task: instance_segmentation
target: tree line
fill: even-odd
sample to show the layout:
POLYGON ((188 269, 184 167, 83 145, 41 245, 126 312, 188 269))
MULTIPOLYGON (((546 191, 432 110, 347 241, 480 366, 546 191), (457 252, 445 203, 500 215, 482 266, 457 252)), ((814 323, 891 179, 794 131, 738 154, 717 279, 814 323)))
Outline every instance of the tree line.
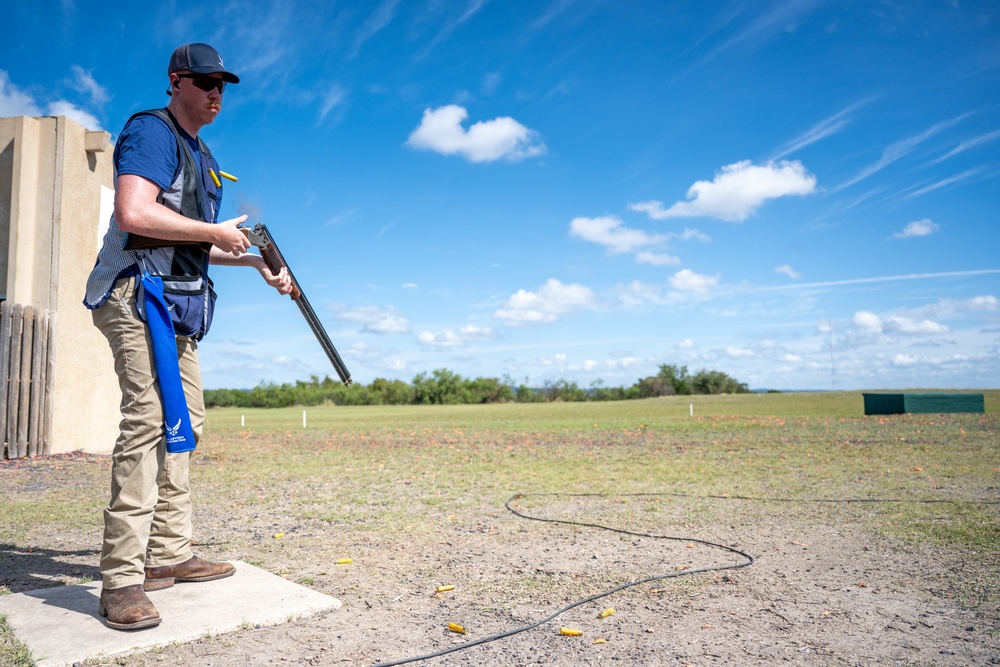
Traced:
POLYGON ((217 389, 204 391, 206 407, 270 408, 329 404, 350 406, 365 405, 460 404, 474 404, 508 402, 599 401, 624 400, 675 395, 741 393, 749 393, 748 386, 720 371, 701 370, 689 375, 687 366, 662 364, 656 375, 640 379, 632 386, 606 387, 601 380, 594 381, 589 388, 582 388, 575 382, 563 380, 549 381, 538 388, 516 383, 508 376, 501 378, 465 378, 445 368, 417 374, 411 382, 378 378, 367 385, 355 383, 347 387, 337 380, 312 376, 308 381, 280 384, 264 382, 252 389, 217 389))

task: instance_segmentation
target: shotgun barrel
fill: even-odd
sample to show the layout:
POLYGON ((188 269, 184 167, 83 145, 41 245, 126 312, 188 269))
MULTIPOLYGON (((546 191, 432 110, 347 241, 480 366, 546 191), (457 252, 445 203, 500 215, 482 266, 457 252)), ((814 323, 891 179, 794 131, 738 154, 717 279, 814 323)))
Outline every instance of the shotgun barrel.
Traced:
POLYGON ((340 379, 345 386, 351 385, 353 381, 344 363, 302 290, 290 267, 283 257, 277 245, 265 224, 259 223, 252 228, 245 226, 238 228, 246 235, 251 244, 257 247, 271 272, 277 274, 283 266, 288 272, 292 280, 291 298, 297 305, 332 364, 340 379))

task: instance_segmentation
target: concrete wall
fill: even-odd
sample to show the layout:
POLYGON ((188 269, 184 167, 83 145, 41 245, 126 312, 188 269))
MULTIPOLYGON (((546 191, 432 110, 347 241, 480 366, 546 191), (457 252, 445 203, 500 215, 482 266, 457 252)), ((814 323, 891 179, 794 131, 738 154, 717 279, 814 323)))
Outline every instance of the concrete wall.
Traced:
POLYGON ((100 229, 106 221, 113 184, 112 155, 108 132, 90 132, 67 117, 0 118, 0 243, 7 242, 0 254, 0 294, 12 302, 56 312, 56 328, 53 355, 53 408, 50 438, 52 453, 69 451, 110 452, 118 433, 120 394, 108 343, 93 325, 90 312, 82 304, 87 276, 95 261, 100 229))

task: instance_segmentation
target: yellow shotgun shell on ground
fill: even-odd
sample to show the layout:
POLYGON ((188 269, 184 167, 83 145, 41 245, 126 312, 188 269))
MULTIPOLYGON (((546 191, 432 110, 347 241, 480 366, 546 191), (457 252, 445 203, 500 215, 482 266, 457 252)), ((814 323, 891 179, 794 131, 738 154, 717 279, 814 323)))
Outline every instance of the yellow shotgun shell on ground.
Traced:
POLYGON ((452 590, 456 587, 453 585, 442 585, 444 586, 439 586, 436 588, 436 592, 443 592, 452 590))
POLYGON ((466 634, 466 630, 462 625, 455 623, 448 623, 448 630, 461 634, 466 634))
POLYGON ((582 636, 583 632, 579 630, 573 628, 565 627, 561 627, 559 632, 563 635, 572 636, 582 636))
POLYGON ((342 558, 337 560, 337 564, 340 565, 353 563, 353 559, 349 558, 342 558))

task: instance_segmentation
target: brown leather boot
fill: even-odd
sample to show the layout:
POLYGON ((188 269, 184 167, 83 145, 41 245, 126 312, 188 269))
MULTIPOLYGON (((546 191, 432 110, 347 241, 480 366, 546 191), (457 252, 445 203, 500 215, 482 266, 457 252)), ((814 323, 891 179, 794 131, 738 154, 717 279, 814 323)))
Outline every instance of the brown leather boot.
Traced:
POLYGON ((235 566, 230 563, 224 562, 217 563, 204 560, 197 556, 193 556, 185 562, 173 566, 151 567, 145 568, 145 575, 144 590, 149 591, 161 590, 173 586, 175 582, 202 582, 225 578, 235 573, 235 566))
POLYGON ((158 625, 161 621, 159 614, 144 592, 142 585, 137 584, 114 589, 102 589, 99 605, 99 612, 102 617, 106 617, 106 624, 112 628, 124 630, 133 630, 158 625))

